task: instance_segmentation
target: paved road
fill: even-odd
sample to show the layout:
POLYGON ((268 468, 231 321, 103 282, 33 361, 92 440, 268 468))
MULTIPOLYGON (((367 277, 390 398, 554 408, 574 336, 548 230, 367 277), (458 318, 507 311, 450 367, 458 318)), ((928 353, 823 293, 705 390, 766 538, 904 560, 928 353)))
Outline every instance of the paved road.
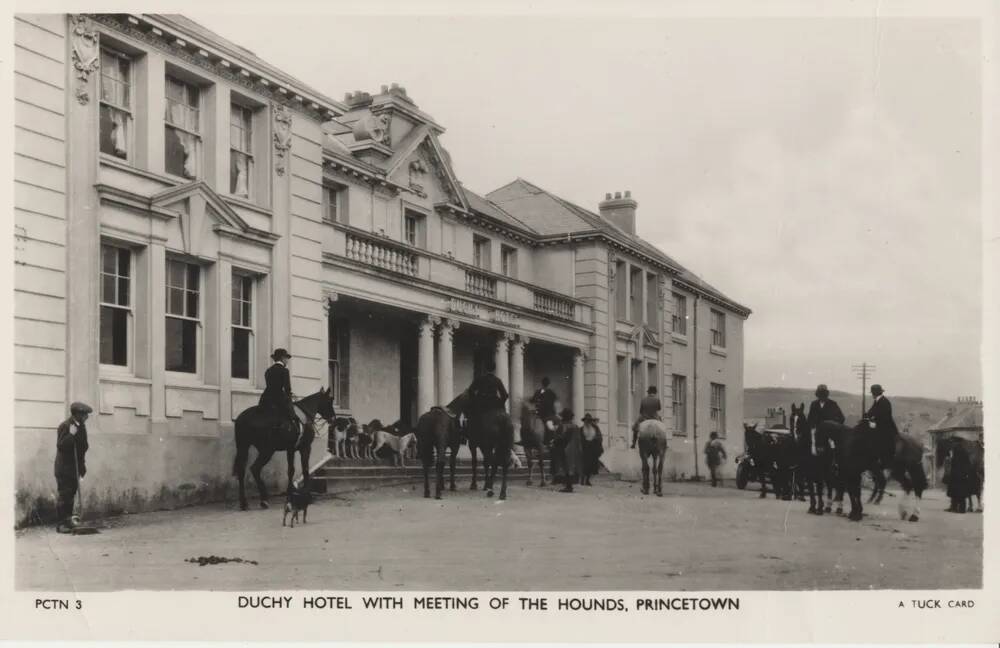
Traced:
POLYGON ((65 536, 43 528, 19 532, 16 543, 16 582, 19 589, 96 591, 139 589, 271 590, 277 589, 386 590, 707 590, 891 588, 976 588, 981 586, 983 515, 949 515, 940 493, 924 501, 920 523, 900 522, 893 499, 866 509, 867 517, 860 525, 834 516, 808 516, 802 503, 758 500, 756 492, 712 488, 697 484, 666 484, 664 498, 641 496, 637 484, 602 480, 573 494, 516 484, 505 503, 468 491, 449 493, 443 501, 425 500, 409 487, 362 492, 313 504, 307 526, 281 528, 281 510, 240 512, 221 505, 117 518, 98 536, 65 536), (254 560, 259 564, 195 565, 184 559, 205 555, 254 560))

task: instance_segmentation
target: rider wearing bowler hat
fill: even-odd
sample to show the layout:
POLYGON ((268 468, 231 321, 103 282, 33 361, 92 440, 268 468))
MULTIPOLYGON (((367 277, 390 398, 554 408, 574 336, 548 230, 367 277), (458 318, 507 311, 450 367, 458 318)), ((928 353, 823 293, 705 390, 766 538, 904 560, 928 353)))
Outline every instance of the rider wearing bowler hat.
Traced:
POLYGON ((811 403, 807 419, 807 424, 810 429, 815 429, 824 421, 832 421, 842 424, 845 422, 845 418, 839 406, 836 402, 829 398, 830 392, 825 384, 821 384, 817 386, 815 393, 816 399, 811 403))
POLYGON ((869 426, 877 435, 880 460, 884 468, 890 468, 894 457, 896 440, 899 435, 899 431, 893 418, 891 405, 889 401, 884 395, 884 391, 881 385, 873 384, 870 389, 874 401, 865 416, 869 426))
POLYGON ((292 395, 290 379, 290 373, 287 367, 287 361, 292 357, 285 348, 276 348, 271 357, 275 363, 265 371, 265 388, 259 399, 259 406, 273 413, 276 418, 283 417, 290 419, 293 423, 297 421, 292 404, 292 395))

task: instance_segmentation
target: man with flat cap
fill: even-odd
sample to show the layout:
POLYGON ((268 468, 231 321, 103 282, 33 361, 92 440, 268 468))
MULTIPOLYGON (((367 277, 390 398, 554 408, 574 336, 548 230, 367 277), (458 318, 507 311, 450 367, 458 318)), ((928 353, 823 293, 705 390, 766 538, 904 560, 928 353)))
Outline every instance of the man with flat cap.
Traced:
POLYGON ((873 398, 873 402, 865 417, 868 422, 869 428, 876 433, 879 458, 884 469, 890 468, 895 454, 895 445, 899 432, 893 417, 891 404, 885 396, 882 386, 878 384, 873 384, 870 389, 873 398))
POLYGON ((80 402, 73 402, 70 407, 70 417, 59 425, 57 431, 56 453, 54 468, 58 494, 57 511, 57 532, 70 533, 77 524, 73 516, 74 501, 76 497, 80 481, 86 473, 85 455, 89 448, 85 423, 92 410, 90 406, 80 402))
POLYGON ((845 418, 839 406, 836 402, 829 398, 830 392, 825 384, 821 384, 817 386, 815 393, 816 399, 811 403, 807 418, 807 424, 810 429, 814 430, 824 421, 831 421, 842 424, 845 422, 845 418))
POLYGON ((662 420, 659 413, 661 409, 661 402, 657 394, 657 389, 654 385, 647 388, 647 395, 643 397, 640 403, 639 414, 638 418, 632 427, 633 434, 631 447, 636 448, 639 424, 646 420, 653 419, 662 420))

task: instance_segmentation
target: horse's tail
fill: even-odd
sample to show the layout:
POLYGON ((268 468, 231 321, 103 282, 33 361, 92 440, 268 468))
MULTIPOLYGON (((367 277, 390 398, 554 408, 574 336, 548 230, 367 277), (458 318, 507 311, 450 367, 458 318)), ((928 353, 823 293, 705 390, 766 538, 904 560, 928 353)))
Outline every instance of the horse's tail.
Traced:
POLYGON ((917 497, 922 497, 922 493, 928 487, 928 482, 922 461, 913 464, 910 471, 914 490, 917 497))

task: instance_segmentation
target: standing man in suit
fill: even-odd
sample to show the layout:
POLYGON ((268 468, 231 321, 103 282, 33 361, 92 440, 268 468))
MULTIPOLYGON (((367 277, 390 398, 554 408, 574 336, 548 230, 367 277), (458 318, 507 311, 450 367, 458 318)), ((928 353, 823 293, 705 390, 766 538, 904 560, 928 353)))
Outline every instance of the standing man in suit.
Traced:
POLYGON ((294 412, 290 379, 290 373, 287 367, 287 362, 293 357, 283 348, 276 348, 271 357, 275 363, 265 371, 265 388, 259 399, 259 406, 272 413, 275 418, 279 420, 286 419, 290 421, 293 431, 297 426, 297 418, 294 412))
POLYGON ((71 416, 59 425, 57 431, 56 454, 54 465, 54 472, 57 483, 58 500, 57 505, 57 533, 70 533, 77 524, 73 516, 74 501, 76 497, 80 482, 86 473, 85 455, 89 447, 85 422, 93 409, 84 403, 74 402, 70 407, 71 416))
POLYGON ((869 427, 876 435, 876 441, 879 458, 883 468, 890 468, 895 454, 895 443, 899 433, 898 429, 892 415, 891 403, 884 395, 884 391, 880 384, 873 384, 870 389, 874 401, 866 414, 869 427))
POLYGON ((829 398, 829 390, 825 384, 821 384, 817 386, 815 393, 816 399, 811 403, 807 419, 807 424, 810 429, 815 430, 822 421, 832 421, 842 424, 845 422, 845 418, 839 406, 836 402, 829 398))

